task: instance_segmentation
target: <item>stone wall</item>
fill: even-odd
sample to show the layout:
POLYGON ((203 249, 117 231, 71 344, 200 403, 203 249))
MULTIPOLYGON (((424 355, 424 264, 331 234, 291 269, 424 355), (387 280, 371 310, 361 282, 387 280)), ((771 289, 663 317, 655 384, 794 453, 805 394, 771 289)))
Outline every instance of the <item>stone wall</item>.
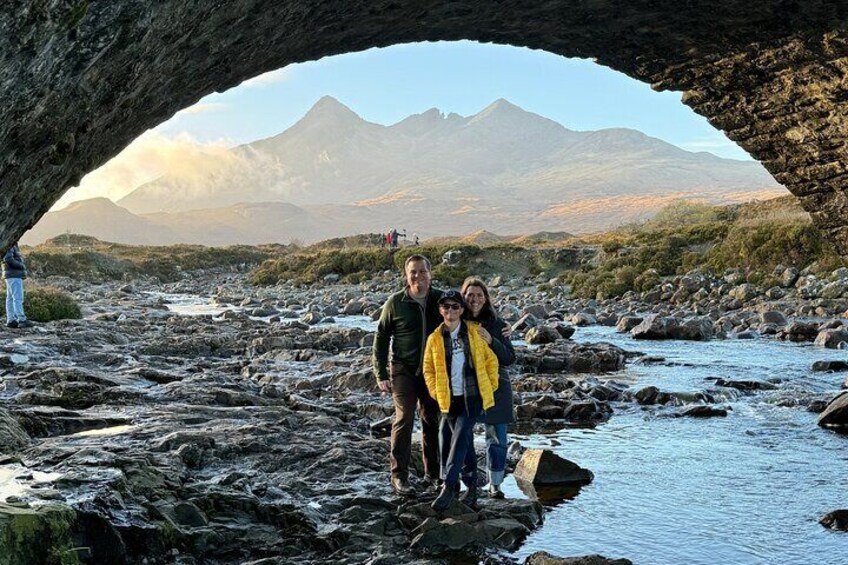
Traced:
POLYGON ((6 0, 0 12, 0 246, 5 246, 33 225, 67 189, 77 184, 84 174, 109 160, 136 137, 212 91, 222 91, 259 74, 294 63, 379 46, 418 41, 467 39, 542 49, 569 57, 589 57, 660 89, 682 90, 683 101, 740 144, 796 196, 842 253, 848 253, 848 201, 841 185, 846 175, 846 101, 848 97, 848 2, 812 0, 685 0, 551 0, 533 3, 509 1, 354 0, 313 2, 263 0, 6 0))

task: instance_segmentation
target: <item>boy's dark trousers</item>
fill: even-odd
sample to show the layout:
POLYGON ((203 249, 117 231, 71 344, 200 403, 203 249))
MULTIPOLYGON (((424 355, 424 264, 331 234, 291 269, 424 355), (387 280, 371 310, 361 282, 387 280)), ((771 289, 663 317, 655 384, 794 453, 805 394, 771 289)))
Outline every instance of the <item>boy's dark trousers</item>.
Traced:
POLYGON ((448 486, 458 486, 460 476, 465 485, 470 488, 476 488, 477 482, 477 460, 473 444, 473 432, 476 421, 482 411, 482 399, 478 396, 452 396, 449 412, 441 414, 440 429, 440 435, 442 470, 442 478, 448 486))

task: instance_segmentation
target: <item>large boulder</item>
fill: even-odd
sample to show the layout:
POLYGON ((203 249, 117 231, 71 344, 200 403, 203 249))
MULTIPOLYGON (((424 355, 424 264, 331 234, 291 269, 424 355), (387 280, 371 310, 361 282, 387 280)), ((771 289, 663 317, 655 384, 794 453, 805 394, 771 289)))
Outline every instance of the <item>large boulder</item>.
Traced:
POLYGON ((525 333, 525 340, 530 344, 543 344, 552 343, 561 338, 560 333, 553 327, 545 325, 533 327, 525 333))
POLYGON ((831 401, 820 415, 817 422, 819 426, 845 429, 848 425, 848 392, 843 392, 831 401))
POLYGON ((561 457, 547 449, 527 449, 515 469, 514 474, 516 480, 526 482, 538 486, 548 486, 581 485, 590 483, 594 477, 593 473, 568 460, 561 457))
POLYGON ((841 328, 837 329, 825 329, 820 331, 817 335, 814 341, 814 345, 827 348, 834 349, 839 348, 839 344, 843 342, 848 342, 848 332, 844 329, 841 328))
POLYGON ((829 529, 843 531, 848 531, 848 509, 838 509, 827 514, 820 519, 819 523, 829 529))
POLYGON ((621 333, 629 332, 635 327, 642 323, 643 319, 642 317, 633 315, 622 315, 618 320, 616 326, 616 330, 621 333))
POLYGON ((811 369, 815 372, 839 372, 848 370, 848 361, 840 360, 822 360, 814 362, 811 369))
POLYGON ((639 324, 631 329, 631 336, 635 339, 671 339, 705 341, 711 339, 713 335, 713 324, 711 319, 707 317, 696 317, 681 321, 674 317, 663 317, 655 314, 647 317, 639 324))
POLYGON ((811 321, 802 321, 796 320, 787 325, 781 336, 790 341, 796 342, 813 341, 817 336, 819 332, 819 324, 811 321))

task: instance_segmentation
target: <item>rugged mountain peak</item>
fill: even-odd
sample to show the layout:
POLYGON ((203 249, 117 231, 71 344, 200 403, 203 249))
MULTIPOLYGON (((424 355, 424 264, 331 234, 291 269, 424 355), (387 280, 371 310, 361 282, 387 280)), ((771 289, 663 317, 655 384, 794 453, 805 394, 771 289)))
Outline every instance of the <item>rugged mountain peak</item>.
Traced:
POLYGON ((361 117, 348 107, 332 96, 325 95, 318 100, 301 120, 301 122, 320 121, 357 122, 365 122, 361 117))
POLYGON ((434 107, 422 113, 411 115, 390 127, 396 130, 401 131, 407 134, 416 135, 422 134, 445 123, 445 117, 441 110, 434 107))

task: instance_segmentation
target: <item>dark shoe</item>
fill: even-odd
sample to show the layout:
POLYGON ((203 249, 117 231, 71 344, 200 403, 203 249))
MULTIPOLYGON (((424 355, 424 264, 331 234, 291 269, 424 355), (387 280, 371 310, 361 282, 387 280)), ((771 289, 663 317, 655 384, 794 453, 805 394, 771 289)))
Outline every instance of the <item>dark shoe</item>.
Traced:
POLYGON ((33 326, 34 324, 28 320, 25 320, 17 322, 17 327, 20 328, 28 328, 33 326))
POLYGON ((476 486, 467 489, 459 498, 460 502, 473 509, 477 507, 477 501, 478 495, 476 486))
POLYGON ((9 328, 15 329, 19 327, 19 325, 17 321, 13 320, 11 321, 6 323, 6 327, 9 328))
POLYGON ((432 508, 437 511, 443 511, 449 507, 455 496, 455 489, 445 483, 442 488, 438 496, 431 505, 432 508))
POLYGON ((436 478, 425 476, 422 480, 424 485, 427 490, 432 490, 438 493, 441 489, 444 482, 441 478, 436 478))
POLYGON ((391 477, 391 484, 393 491, 397 494, 401 496, 410 496, 414 495, 414 491, 408 480, 403 478, 397 477, 391 477))
POLYGON ((505 496, 501 489, 499 485, 494 485, 490 483, 486 488, 486 492, 489 498, 496 499, 501 499, 505 498, 505 496))

